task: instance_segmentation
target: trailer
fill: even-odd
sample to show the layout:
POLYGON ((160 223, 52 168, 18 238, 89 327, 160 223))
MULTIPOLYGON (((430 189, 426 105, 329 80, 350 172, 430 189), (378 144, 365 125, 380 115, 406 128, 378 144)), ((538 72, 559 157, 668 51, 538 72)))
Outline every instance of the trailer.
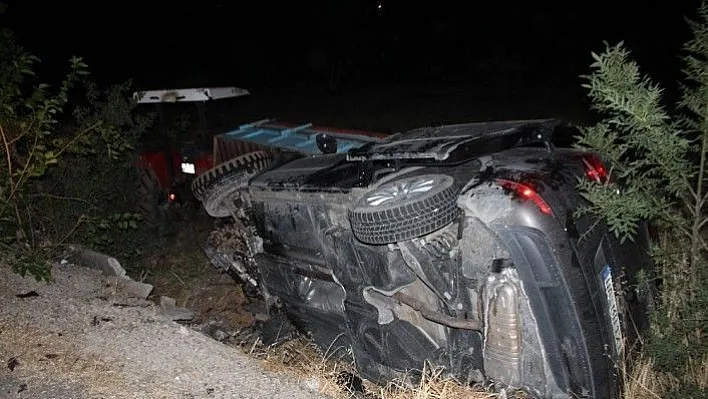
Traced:
POLYGON ((216 165, 250 152, 259 151, 265 151, 273 154, 288 151, 311 155, 326 153, 344 153, 370 142, 378 142, 386 138, 387 134, 355 129, 347 129, 313 125, 312 123, 298 124, 287 122, 280 122, 273 119, 266 119, 244 124, 230 131, 214 136, 213 157, 216 165))

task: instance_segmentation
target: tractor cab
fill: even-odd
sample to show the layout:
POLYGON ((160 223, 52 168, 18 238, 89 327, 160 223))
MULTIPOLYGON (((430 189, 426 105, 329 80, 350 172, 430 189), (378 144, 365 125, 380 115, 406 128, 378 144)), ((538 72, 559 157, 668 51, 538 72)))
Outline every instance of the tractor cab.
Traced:
POLYGON ((158 132, 144 140, 140 150, 137 163, 138 171, 138 189, 139 210, 147 219, 154 219, 163 215, 171 209, 178 208, 191 201, 192 197, 188 188, 194 177, 213 167, 214 161, 210 138, 207 133, 206 112, 206 102, 245 96, 251 94, 248 90, 235 87, 213 87, 139 91, 133 95, 138 104, 154 104, 158 118, 158 132), (196 129, 190 129, 184 137, 177 137, 175 126, 179 124, 186 112, 184 103, 192 103, 195 107, 190 113, 196 112, 198 121, 196 129))

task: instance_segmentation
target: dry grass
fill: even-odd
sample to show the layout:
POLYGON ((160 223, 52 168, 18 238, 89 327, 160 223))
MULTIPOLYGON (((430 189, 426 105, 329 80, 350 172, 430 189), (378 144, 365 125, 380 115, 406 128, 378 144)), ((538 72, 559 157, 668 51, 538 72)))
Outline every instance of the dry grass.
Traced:
POLYGON ((634 399, 651 398, 658 399, 663 398, 665 393, 670 391, 675 382, 671 376, 660 373, 655 369, 652 359, 644 357, 640 357, 633 362, 630 369, 625 367, 621 371, 625 389, 623 395, 623 399, 634 399))
MULTIPOLYGON (((20 320, 12 320, 14 322, 0 321, 0 359, 6 359, 8 363, 1 366, 8 368, 10 361, 15 366, 16 372, 24 373, 49 380, 62 380, 78 384, 84 387, 93 395, 104 395, 120 392, 125 385, 123 380, 102 359, 82 353, 78 347, 65 337, 58 334, 41 331, 20 320)), ((33 382, 42 383, 36 378, 32 378, 33 382)))
MULTIPOLYGON (((301 337, 276 347, 264 347, 259 341, 241 346, 246 353, 263 361, 265 368, 274 372, 284 372, 292 375, 322 393, 337 399, 352 398, 354 394, 343 381, 343 375, 354 372, 353 365, 344 360, 344 356, 333 353, 323 353, 311 340, 301 337)), ((621 367, 621 372, 625 389, 622 395, 622 399, 661 399, 684 384, 697 386, 702 389, 708 389, 708 354, 699 360, 691 359, 684 367, 684 372, 679 376, 658 371, 651 358, 639 355, 632 360, 630 365, 621 367)), ((425 363, 420 382, 416 385, 412 385, 402 380, 395 380, 385 386, 380 386, 367 381, 362 382, 368 399, 463 399, 481 399, 507 397, 523 398, 527 397, 521 392, 511 396, 462 386, 453 379, 444 377, 441 369, 425 363)))
POLYGON ((708 390, 708 354, 704 354, 700 361, 696 361, 690 358, 686 366, 686 372, 684 375, 688 382, 691 382, 703 390, 708 390))
POLYGON ((464 398, 475 399, 482 399, 499 397, 498 394, 489 393, 462 386, 453 379, 442 377, 442 368, 436 368, 427 363, 423 366, 422 377, 419 384, 415 386, 410 386, 399 381, 394 381, 376 391, 376 397, 383 399, 407 399, 411 398, 420 399, 460 399, 464 398))
MULTIPOLYGON (((274 347, 265 347, 259 341, 239 345, 243 350, 251 356, 262 360, 265 368, 270 371, 288 373, 319 392, 337 399, 361 397, 362 393, 353 390, 351 380, 354 370, 353 365, 346 360, 347 356, 343 348, 330 348, 325 354, 309 339, 301 337, 274 347)), ((420 382, 415 386, 401 380, 395 380, 385 386, 377 385, 368 381, 361 381, 367 399, 482 399, 498 397, 497 395, 468 387, 462 386, 452 379, 442 377, 442 369, 425 364, 420 382)))
POLYGON ((631 366, 622 370, 624 382, 625 390, 623 394, 623 399, 660 399, 666 397, 666 395, 682 386, 695 386, 703 390, 708 390, 708 355, 704 355, 700 360, 691 358, 683 367, 683 371, 680 376, 672 373, 657 371, 651 358, 643 356, 640 356, 632 362, 631 366))
POLYGON ((301 381, 305 381, 307 385, 326 395, 336 398, 348 398, 352 395, 341 382, 343 374, 352 372, 352 366, 341 359, 343 354, 335 355, 336 351, 329 354, 323 354, 313 342, 303 336, 286 342, 278 346, 268 347, 264 346, 258 338, 255 342, 242 342, 237 345, 250 356, 261 360, 265 369, 272 372, 283 372, 293 376, 301 381))

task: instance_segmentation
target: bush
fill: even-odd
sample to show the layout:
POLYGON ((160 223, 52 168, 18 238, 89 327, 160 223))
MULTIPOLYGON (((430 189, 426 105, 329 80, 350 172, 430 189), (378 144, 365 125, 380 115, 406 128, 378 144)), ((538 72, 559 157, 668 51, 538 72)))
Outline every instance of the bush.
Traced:
POLYGON ((149 117, 136 117, 134 111, 135 104, 126 93, 130 88, 130 82, 112 87, 103 93, 87 81, 87 65, 78 57, 71 58, 69 71, 57 89, 52 91, 48 85, 36 83, 33 68, 40 59, 21 48, 12 32, 5 30, 0 33, 0 138, 2 142, 0 158, 0 244, 4 260, 12 263, 17 272, 33 274, 37 279, 50 279, 50 271, 46 258, 47 253, 74 235, 82 241, 95 241, 114 228, 128 229, 137 227, 137 218, 125 204, 130 203, 114 194, 122 187, 127 187, 134 143, 151 122, 149 117), (72 115, 64 114, 70 107, 70 95, 75 96, 80 84, 85 88, 83 104, 75 107, 72 115))
POLYGON ((694 37, 684 45, 684 78, 681 101, 673 107, 663 105, 662 89, 648 77, 643 75, 622 42, 613 46, 608 45, 602 54, 593 54, 592 74, 584 77, 593 108, 604 118, 598 123, 584 128, 579 139, 579 146, 597 151, 610 166, 612 181, 606 183, 580 182, 580 189, 590 204, 577 214, 592 213, 622 240, 632 240, 639 220, 650 220, 662 232, 652 254, 660 270, 658 277, 662 287, 662 303, 653 316, 654 322, 647 349, 659 370, 680 373, 690 359, 700 359, 708 350, 707 321, 708 291, 708 267, 705 228, 708 223, 706 204, 708 200, 708 14, 708 6, 704 3, 699 10, 699 21, 689 23, 694 37))
POLYGON ((136 115, 136 103, 130 98, 131 81, 111 87, 104 92, 100 92, 92 85, 88 84, 84 105, 76 107, 73 113, 74 121, 67 126, 98 125, 97 134, 86 138, 82 146, 84 150, 69 154, 45 175, 43 187, 34 187, 33 204, 43 218, 35 223, 45 238, 54 243, 63 243, 69 238, 65 235, 71 230, 71 241, 100 247, 112 244, 117 236, 128 230, 139 228, 140 216, 134 213, 136 170, 134 166, 135 158, 133 147, 152 122, 152 117, 136 115))

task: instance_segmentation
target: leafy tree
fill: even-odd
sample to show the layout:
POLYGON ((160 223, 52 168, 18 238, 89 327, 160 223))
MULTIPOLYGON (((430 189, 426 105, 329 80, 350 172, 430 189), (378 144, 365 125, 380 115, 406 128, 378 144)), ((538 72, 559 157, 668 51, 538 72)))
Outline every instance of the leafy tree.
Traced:
POLYGON ((637 224, 641 220, 650 220, 661 230, 661 239, 654 251, 654 258, 661 269, 660 277, 663 284, 662 307, 656 312, 652 341, 657 364, 669 368, 691 356, 699 356, 707 350, 705 310, 708 305, 708 265, 706 261, 706 237, 708 188, 708 7, 704 2, 698 12, 698 20, 689 22, 693 37, 684 45, 682 95, 680 102, 673 107, 664 106, 662 88, 642 73, 623 43, 608 45, 602 54, 593 54, 592 74, 583 77, 593 108, 603 117, 599 123, 584 128, 579 139, 579 146, 597 151, 610 167, 612 180, 604 183, 580 182, 580 187, 589 205, 578 210, 578 214, 590 213, 599 217, 620 240, 633 240, 637 224))
MULTIPOLYGON (((42 250, 53 246, 47 240, 54 238, 41 234, 42 222, 57 216, 56 209, 38 207, 37 198, 48 198, 89 203, 91 197, 67 197, 51 193, 57 182, 51 171, 64 167, 66 159, 90 159, 91 168, 83 167, 84 177, 101 163, 120 161, 131 149, 136 137, 150 122, 145 119, 133 119, 131 102, 124 93, 129 86, 119 85, 103 94, 87 82, 87 65, 78 57, 71 58, 68 73, 55 90, 46 84, 36 84, 33 68, 40 60, 20 46, 12 32, 3 29, 0 33, 0 246, 0 260, 12 262, 18 272, 34 274, 37 279, 50 279, 49 269, 42 250), (86 104, 75 109, 73 116, 64 114, 70 106, 70 95, 75 95, 80 83, 87 84, 86 104)), ((118 218, 113 215, 99 219, 83 214, 75 223, 74 228, 65 228, 64 239, 75 232, 77 227, 89 221, 99 224, 107 220, 128 227, 132 226, 133 215, 118 218)), ((103 185, 109 184, 104 175, 103 185)))

